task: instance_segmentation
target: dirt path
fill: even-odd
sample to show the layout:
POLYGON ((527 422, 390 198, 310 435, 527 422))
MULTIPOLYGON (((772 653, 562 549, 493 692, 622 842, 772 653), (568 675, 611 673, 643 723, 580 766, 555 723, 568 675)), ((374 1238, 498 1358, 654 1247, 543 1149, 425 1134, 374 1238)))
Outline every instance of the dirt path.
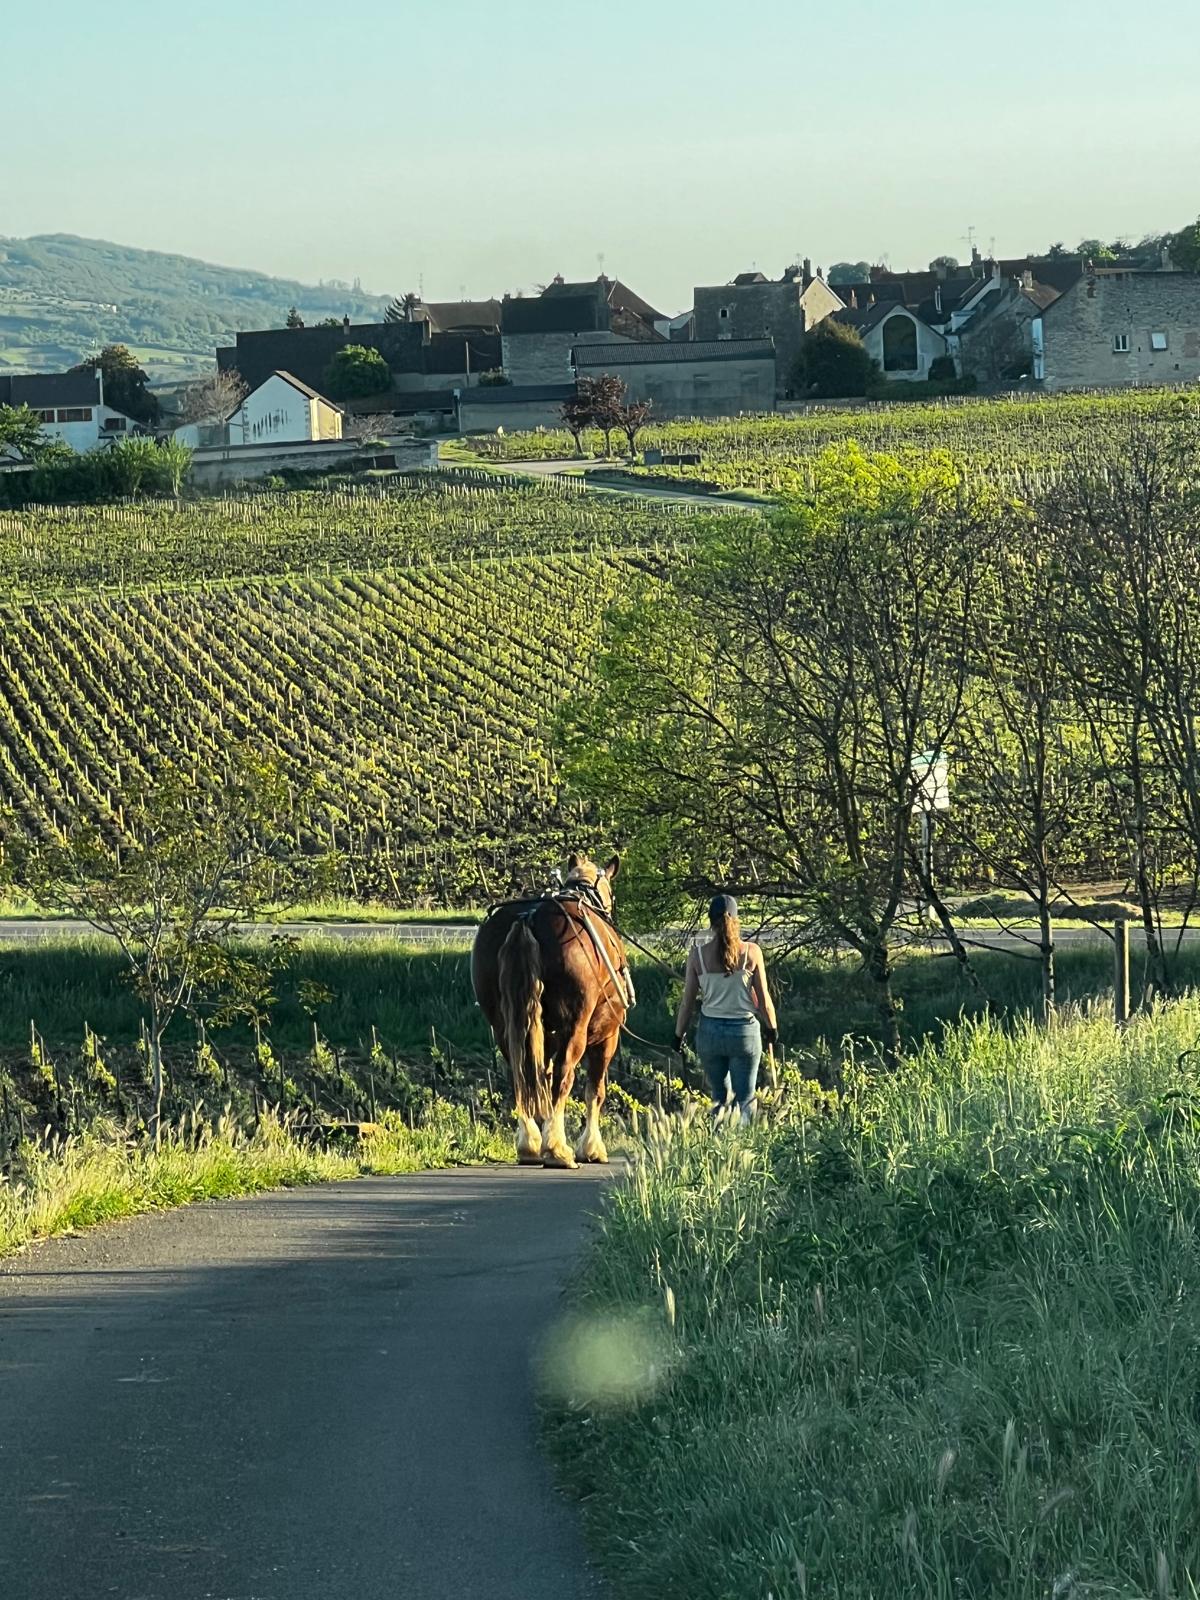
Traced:
POLYGON ((572 1511, 556 1497, 535 1443, 531 1404, 530 1353, 556 1314, 561 1286, 601 1192, 596 1171, 562 1174, 512 1168, 366 1181, 196 1207, 45 1245, 0 1266, 0 1593, 28 1600, 433 1600, 440 1596, 572 1600, 601 1592, 586 1568, 572 1511))

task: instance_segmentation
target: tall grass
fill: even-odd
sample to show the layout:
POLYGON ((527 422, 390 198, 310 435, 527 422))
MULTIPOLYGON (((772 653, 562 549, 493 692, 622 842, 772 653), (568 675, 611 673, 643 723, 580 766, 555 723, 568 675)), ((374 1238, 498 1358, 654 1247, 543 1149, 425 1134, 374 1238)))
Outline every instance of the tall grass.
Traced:
POLYGON ((385 1113, 377 1129, 352 1148, 324 1149, 300 1137, 291 1123, 267 1115, 251 1134, 226 1121, 209 1128, 182 1126, 170 1132, 158 1148, 129 1137, 115 1124, 101 1124, 87 1134, 62 1140, 27 1143, 10 1178, 0 1177, 0 1257, 35 1240, 151 1211, 176 1207, 200 1200, 251 1194, 271 1189, 372 1175, 410 1173, 437 1167, 511 1158, 511 1137, 490 1124, 475 1122, 465 1108, 438 1101, 413 1128, 385 1113))
POLYGON ((623 1408, 583 1399, 553 1415, 550 1428, 567 1482, 583 1497, 598 1545, 631 1596, 686 1594, 693 1600, 811 1596, 861 1599, 1193 1595, 1200 1592, 1200 1118, 1200 1004, 1191 999, 1142 1017, 1122 1033, 1102 1016, 1077 1016, 1046 1031, 969 1021, 921 1049, 891 1078, 851 1071, 841 1104, 815 1097, 809 1114, 729 1138, 696 1127, 648 1145, 629 1184, 615 1191, 581 1284, 581 1313, 655 1318, 673 1347, 656 1392, 623 1408))

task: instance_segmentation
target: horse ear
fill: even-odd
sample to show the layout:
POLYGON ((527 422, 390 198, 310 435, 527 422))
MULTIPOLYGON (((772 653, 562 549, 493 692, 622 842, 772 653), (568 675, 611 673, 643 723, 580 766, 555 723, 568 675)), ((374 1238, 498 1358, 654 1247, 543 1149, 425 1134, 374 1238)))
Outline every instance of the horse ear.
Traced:
POLYGON ((578 853, 572 852, 568 860, 567 865, 568 872, 574 870, 578 867, 580 859, 578 853))
POLYGON ((611 880, 616 878, 620 869, 620 856, 615 853, 605 866, 604 872, 607 878, 611 880))

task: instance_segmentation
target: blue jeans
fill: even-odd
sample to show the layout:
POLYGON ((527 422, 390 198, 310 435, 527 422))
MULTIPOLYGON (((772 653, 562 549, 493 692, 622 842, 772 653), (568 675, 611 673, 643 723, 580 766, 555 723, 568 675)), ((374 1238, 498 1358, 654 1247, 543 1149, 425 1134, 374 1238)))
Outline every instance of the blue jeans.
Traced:
POLYGON ((742 1112, 753 1113, 757 1078, 762 1056, 761 1027, 755 1018, 737 1019, 712 1018, 701 1014, 696 1037, 697 1051, 707 1080, 715 1111, 725 1106, 731 1088, 735 1100, 742 1112))

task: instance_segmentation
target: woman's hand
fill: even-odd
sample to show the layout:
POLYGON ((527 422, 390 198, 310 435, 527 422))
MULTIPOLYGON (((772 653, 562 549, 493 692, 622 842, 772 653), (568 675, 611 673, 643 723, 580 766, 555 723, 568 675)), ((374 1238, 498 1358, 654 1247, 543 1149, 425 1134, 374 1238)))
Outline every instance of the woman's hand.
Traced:
POLYGON ((779 1038, 778 1029, 774 1025, 763 1023, 761 1027, 762 1040, 765 1047, 772 1048, 778 1044, 779 1038))

